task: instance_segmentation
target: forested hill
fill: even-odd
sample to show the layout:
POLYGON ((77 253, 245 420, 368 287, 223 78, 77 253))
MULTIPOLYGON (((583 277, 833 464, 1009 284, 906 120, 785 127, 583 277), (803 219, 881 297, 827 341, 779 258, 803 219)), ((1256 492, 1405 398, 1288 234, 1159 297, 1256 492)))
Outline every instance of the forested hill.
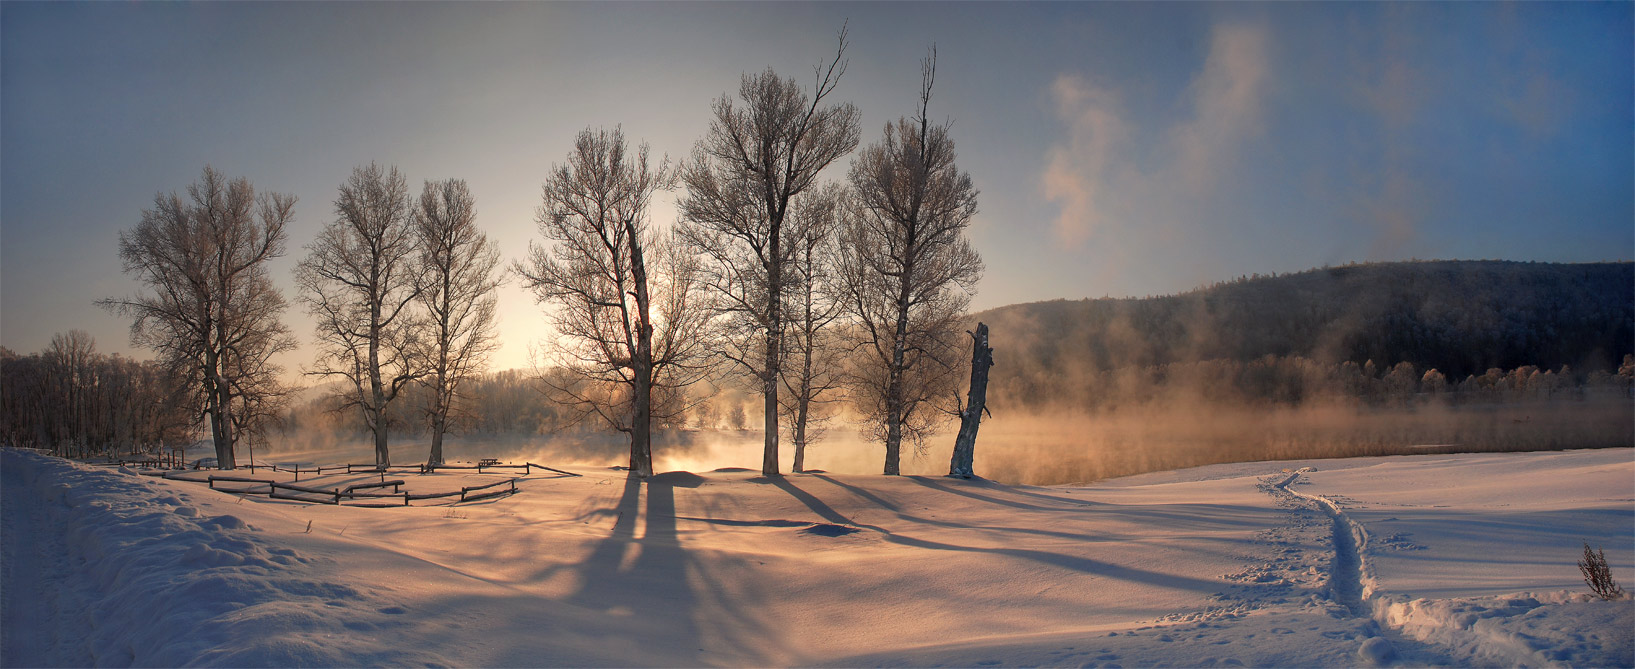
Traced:
POLYGON ((1381 371, 1405 360, 1421 371, 1439 369, 1451 382, 1495 368, 1509 369, 1531 365, 1549 370, 1568 365, 1576 372, 1616 370, 1624 355, 1635 352, 1635 266, 1630 263, 1557 264, 1496 261, 1425 261, 1351 265, 1278 276, 1246 278, 1173 296, 1136 299, 1063 300, 1007 306, 972 315, 990 325, 996 354, 995 377, 1026 378, 1022 386, 1036 389, 1053 377, 1219 360, 1246 363, 1267 358, 1303 358, 1317 364, 1368 363, 1381 371))

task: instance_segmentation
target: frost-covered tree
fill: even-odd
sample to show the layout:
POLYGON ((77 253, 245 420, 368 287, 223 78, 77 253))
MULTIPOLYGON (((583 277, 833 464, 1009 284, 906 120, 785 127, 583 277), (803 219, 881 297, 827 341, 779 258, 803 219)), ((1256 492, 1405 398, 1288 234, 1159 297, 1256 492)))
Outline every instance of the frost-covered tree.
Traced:
POLYGON ((744 74, 737 99, 725 95, 715 101, 710 128, 679 173, 688 193, 680 202, 684 238, 704 259, 702 275, 727 323, 728 334, 720 353, 754 381, 763 397, 765 436, 762 469, 764 475, 779 474, 779 388, 785 351, 786 303, 792 286, 788 273, 800 243, 787 222, 794 201, 813 186, 819 173, 858 145, 858 110, 849 103, 827 104, 845 69, 846 32, 842 30, 835 58, 816 68, 810 94, 792 78, 783 78, 769 68, 756 75, 744 74))
POLYGON ((426 181, 413 217, 418 247, 420 270, 419 300, 427 316, 426 376, 421 379, 430 391, 426 409, 431 441, 427 464, 443 464, 443 436, 449 431, 451 416, 457 416, 466 397, 465 384, 485 363, 487 357, 498 345, 495 334, 498 248, 476 225, 475 201, 464 180, 426 181))
POLYGON ((544 377, 554 397, 588 416, 594 416, 611 428, 630 435, 630 471, 639 478, 652 475, 651 434, 656 411, 680 411, 683 403, 675 401, 683 389, 706 374, 704 339, 710 314, 699 302, 695 262, 672 237, 656 234, 649 227, 649 210, 654 194, 672 187, 673 178, 665 162, 652 166, 645 143, 631 153, 619 128, 610 131, 586 129, 580 133, 565 163, 554 165, 543 187, 543 202, 536 215, 540 233, 552 243, 548 246, 530 245, 529 258, 512 266, 541 303, 554 306, 553 320, 560 336, 556 341, 556 364, 567 378, 544 377))
POLYGON ((918 445, 926 434, 953 414, 931 406, 934 399, 956 397, 960 319, 984 267, 964 234, 977 210, 977 192, 968 174, 958 170, 947 124, 932 123, 927 115, 935 77, 935 49, 923 62, 918 115, 886 124, 882 140, 863 148, 849 172, 851 192, 841 239, 843 289, 862 341, 863 359, 851 381, 854 406, 869 424, 869 434, 885 444, 884 474, 895 475, 900 471, 901 444, 905 436, 918 445))
POLYGON ((782 369, 783 394, 779 395, 794 447, 793 472, 804 471, 807 445, 822 438, 827 420, 833 416, 829 408, 838 398, 847 352, 837 321, 845 314, 845 303, 839 291, 837 233, 840 206, 844 199, 843 187, 831 184, 798 200, 789 219, 797 233, 793 240, 795 249, 790 268, 789 278, 792 289, 788 305, 787 359, 782 369))
POLYGON ((135 275, 150 292, 133 297, 102 300, 98 304, 133 319, 132 341, 157 352, 173 369, 187 377, 201 417, 209 420, 219 468, 235 468, 235 446, 243 429, 257 422, 258 410, 284 393, 273 357, 294 347, 294 340, 280 318, 286 303, 267 272, 267 263, 285 252, 285 226, 292 220, 295 197, 278 193, 258 194, 246 179, 229 180, 207 165, 199 181, 187 187, 187 198, 174 193, 156 195, 154 209, 144 210, 138 227, 120 234, 120 254, 126 273, 135 275))
POLYGON ((353 170, 334 203, 337 218, 320 232, 295 272, 302 300, 315 318, 319 357, 311 374, 343 381, 341 408, 357 407, 373 437, 378 467, 390 466, 388 408, 406 386, 427 374, 422 327, 413 308, 421 294, 412 206, 405 179, 394 166, 387 170, 373 163, 353 170))

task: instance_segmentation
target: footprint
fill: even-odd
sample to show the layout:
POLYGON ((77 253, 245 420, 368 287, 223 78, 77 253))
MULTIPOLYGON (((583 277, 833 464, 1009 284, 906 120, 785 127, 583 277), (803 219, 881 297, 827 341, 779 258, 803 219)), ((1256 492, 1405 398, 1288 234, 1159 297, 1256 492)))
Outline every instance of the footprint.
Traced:
POLYGON ((392 606, 378 609, 379 613, 391 615, 398 615, 406 613, 406 609, 399 606, 392 606))

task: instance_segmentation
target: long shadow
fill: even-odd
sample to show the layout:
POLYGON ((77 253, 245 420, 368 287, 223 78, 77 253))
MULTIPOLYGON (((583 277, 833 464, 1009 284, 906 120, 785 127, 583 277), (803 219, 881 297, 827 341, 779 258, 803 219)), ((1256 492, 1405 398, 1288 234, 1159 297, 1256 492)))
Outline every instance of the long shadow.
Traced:
POLYGON ((814 474, 813 477, 845 489, 857 496, 873 503, 889 511, 900 512, 899 506, 882 498, 867 490, 845 483, 826 475, 814 474))
MULTIPOLYGON (((1076 509, 1072 507, 1090 507, 1092 502, 1060 499, 1034 493, 1035 496, 1053 500, 1063 506, 1049 507, 1015 501, 978 493, 967 489, 952 487, 942 482, 920 476, 906 476, 905 478, 919 485, 943 492, 993 504, 1024 510, 1055 512, 1076 509)), ((1007 489, 1007 492, 1019 492, 1007 489)))
MULTIPOLYGON (((774 485, 804 504, 812 511, 829 522, 868 529, 887 535, 891 534, 886 530, 875 526, 857 523, 835 510, 826 503, 810 493, 795 486, 783 477, 775 477, 770 480, 774 485)), ((826 477, 817 476, 826 480, 831 480, 826 477)))
POLYGON ((731 580, 733 574, 749 568, 745 561, 726 554, 699 558, 688 552, 679 537, 677 508, 676 488, 698 488, 706 479, 687 472, 669 472, 649 477, 645 482, 630 476, 615 510, 615 525, 578 566, 583 586, 566 601, 621 619, 604 628, 622 630, 610 643, 622 643, 659 652, 662 665, 697 666, 726 663, 766 664, 765 653, 777 648, 777 633, 749 611, 765 597, 750 584, 731 580), (643 531, 636 537, 638 509, 644 521, 643 531), (645 505, 641 499, 645 487, 645 505))
MULTIPOLYGON (((966 529, 1004 532, 1043 536, 1083 541, 1110 541, 1115 539, 1111 537, 1098 537, 1074 532, 1018 527, 995 527, 956 522, 924 517, 902 511, 899 505, 892 503, 869 491, 830 477, 815 474, 814 477, 825 481, 896 514, 898 518, 912 522, 953 529, 966 529)), ((1040 507, 1023 505, 1027 508, 1055 513, 1077 510, 1070 508, 1058 508, 1040 507)), ((1138 515, 1150 515, 1162 518, 1166 514, 1140 509, 1133 509, 1125 512, 1138 515)), ((979 501, 993 501, 978 496, 979 501)), ((916 477, 904 477, 912 480, 916 477)))
MULTIPOLYGON (((977 484, 987 486, 1002 486, 1006 493, 1023 494, 1054 500, 1065 506, 1059 507, 1047 507, 1006 500, 955 487, 929 477, 908 476, 904 478, 926 487, 976 500, 1019 509, 1052 512, 1075 511, 1097 506, 1106 507, 1106 503, 1055 498, 1045 495, 1017 490, 1001 484, 977 484)), ((1206 512, 1217 510, 1223 512, 1217 515, 1231 516, 1236 512, 1251 508, 1235 505, 1189 503, 1178 506, 1176 511, 1129 505, 1118 505, 1120 515, 1149 518, 1155 522, 1163 521, 1172 524, 1179 522, 1194 521, 1204 517, 1206 512)), ((1209 524, 1260 528, 1262 523, 1247 520, 1236 520, 1220 517, 1209 518, 1209 524)))
MULTIPOLYGON (((868 529, 882 534, 885 540, 896 544, 924 549, 995 554, 1024 559, 1095 575, 1165 587, 1206 592, 1216 592, 1223 586, 1220 582, 1117 565, 1082 557, 1031 549, 972 547, 927 540, 895 533, 881 527, 854 522, 815 496, 797 487, 785 479, 780 478, 772 481, 776 486, 804 504, 815 513, 833 523, 868 529)), ((820 475, 821 478, 894 510, 894 505, 889 505, 874 494, 820 475)))
POLYGON ((625 487, 616 508, 617 517, 611 531, 578 566, 583 585, 580 590, 568 598, 567 602, 623 619, 621 624, 608 628, 627 631, 628 638, 615 642, 643 646, 664 644, 677 665, 704 665, 695 642, 700 634, 693 616, 697 601, 686 579, 691 560, 677 539, 674 482, 654 477, 646 482, 645 533, 639 540, 635 534, 644 481, 632 475, 626 479, 625 487), (627 552, 636 551, 635 559, 625 566, 627 552))
POLYGON ((1088 506, 1101 505, 1105 503, 1086 500, 1073 500, 1038 492, 1027 490, 1021 485, 1011 485, 985 479, 978 478, 971 481, 974 485, 993 488, 1003 488, 1006 492, 1017 495, 1037 498, 1050 501, 1063 502, 1074 502, 1088 506))
MULTIPOLYGON (((912 522, 946 528, 1005 532, 1036 535, 1083 541, 1104 541, 1109 540, 1078 533, 1030 528, 1002 527, 993 527, 929 518, 901 511, 899 507, 866 490, 826 476, 814 475, 814 477, 846 490, 851 493, 895 513, 898 518, 912 522)), ((1048 509, 1052 511, 1061 511, 1064 509, 1048 509)))

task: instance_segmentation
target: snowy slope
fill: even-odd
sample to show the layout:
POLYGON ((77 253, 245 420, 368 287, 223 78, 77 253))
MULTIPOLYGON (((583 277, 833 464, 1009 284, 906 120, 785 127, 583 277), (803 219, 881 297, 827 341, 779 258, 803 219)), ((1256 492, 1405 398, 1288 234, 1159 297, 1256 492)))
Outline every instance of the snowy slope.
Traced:
MULTIPOLYGON (((576 468, 584 477, 530 475, 515 496, 467 504, 368 509, 240 497, 195 484, 93 468, 8 449, 0 452, 3 652, 4 665, 793 665, 1352 665, 1368 663, 1623 666, 1635 665, 1635 602, 1585 602, 1575 566, 1581 538, 1605 547, 1616 576, 1635 586, 1635 459, 1629 449, 1561 453, 1417 457, 1223 465, 1073 487, 1040 488, 928 477, 793 475, 771 481, 745 471, 671 472, 637 485, 616 470, 576 468)), ((436 473, 411 482, 431 489, 460 485, 457 475, 436 473)))

